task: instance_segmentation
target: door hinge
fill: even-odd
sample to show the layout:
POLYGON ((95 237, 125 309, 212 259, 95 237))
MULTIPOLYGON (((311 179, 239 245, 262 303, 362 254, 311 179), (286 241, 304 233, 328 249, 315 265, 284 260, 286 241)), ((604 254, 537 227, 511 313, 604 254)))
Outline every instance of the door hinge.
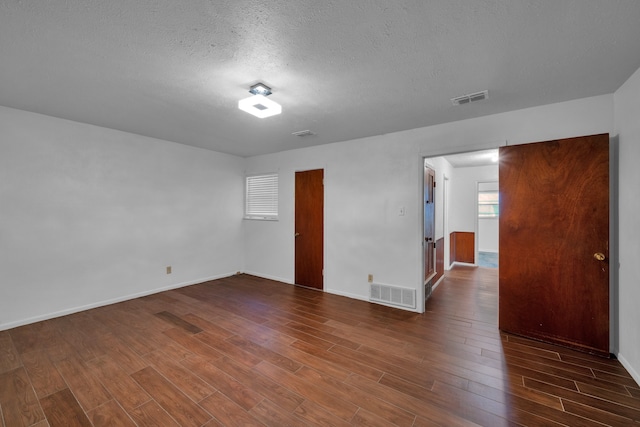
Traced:
POLYGON ((436 183, 434 180, 433 182, 433 186, 435 189, 436 185, 436 183))

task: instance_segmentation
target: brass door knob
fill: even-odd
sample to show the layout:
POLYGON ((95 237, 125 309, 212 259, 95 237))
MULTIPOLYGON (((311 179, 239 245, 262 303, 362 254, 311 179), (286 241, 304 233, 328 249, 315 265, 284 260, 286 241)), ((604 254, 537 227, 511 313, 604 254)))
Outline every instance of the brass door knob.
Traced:
POLYGON ((294 237, 296 237, 301 236, 299 235, 301 234, 296 232, 294 235, 294 237))
POLYGON ((600 261, 604 261, 606 258, 604 254, 602 253, 596 253, 592 256, 597 260, 600 261))

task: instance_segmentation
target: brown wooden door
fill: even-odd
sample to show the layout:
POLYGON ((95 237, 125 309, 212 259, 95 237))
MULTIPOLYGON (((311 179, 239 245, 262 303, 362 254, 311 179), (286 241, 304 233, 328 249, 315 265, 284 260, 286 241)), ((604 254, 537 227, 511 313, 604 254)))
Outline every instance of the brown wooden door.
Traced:
POLYGON ((499 325, 501 330, 572 347, 605 356, 609 356, 609 138, 607 134, 597 135, 500 148, 499 173, 500 205, 499 248, 499 325))
POLYGON ((432 276, 435 271, 435 254, 434 250, 435 236, 435 171, 425 165, 424 170, 424 234, 424 279, 425 283, 432 276))
POLYGON ((323 220, 324 204, 323 169, 297 172, 295 178, 295 284, 323 290, 323 220))

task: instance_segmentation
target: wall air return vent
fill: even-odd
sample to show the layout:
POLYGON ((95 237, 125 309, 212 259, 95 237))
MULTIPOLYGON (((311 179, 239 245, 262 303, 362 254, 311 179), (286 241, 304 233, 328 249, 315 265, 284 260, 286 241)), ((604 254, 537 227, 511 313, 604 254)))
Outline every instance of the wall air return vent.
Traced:
POLYGON ((464 95, 457 97, 451 99, 452 104, 457 106, 458 105, 462 105, 474 102, 483 100, 488 99, 488 89, 483 91, 464 95))
POLYGON ((375 301, 387 304, 401 307, 412 308, 412 309, 416 308, 416 290, 412 289, 380 284, 370 284, 370 301, 375 301))

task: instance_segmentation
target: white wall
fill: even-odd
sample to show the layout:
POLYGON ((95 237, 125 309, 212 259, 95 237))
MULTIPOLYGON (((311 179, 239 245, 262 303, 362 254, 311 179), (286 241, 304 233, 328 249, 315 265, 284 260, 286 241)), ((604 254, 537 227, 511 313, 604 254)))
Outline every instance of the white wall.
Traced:
POLYGON ((159 140, 7 108, 0 107, 0 330, 94 306, 234 273, 243 268, 242 231, 244 159, 159 140), (167 265, 174 267, 171 276, 164 273, 167 265))
POLYGON ((477 233, 477 188, 478 182, 498 181, 498 164, 489 166, 454 168, 454 177, 451 181, 450 212, 450 231, 461 231, 477 233))
POLYGON ((421 301, 422 252, 421 179, 423 157, 436 157, 444 154, 498 146, 500 141, 516 144, 613 131, 613 94, 557 104, 339 143, 255 157, 247 159, 247 173, 279 171, 281 184, 280 221, 276 223, 254 221, 246 225, 245 243, 246 271, 292 283, 294 273, 293 187, 295 170, 325 168, 325 291, 368 300, 367 273, 373 274, 375 282, 415 288, 421 301), (397 216, 398 206, 406 206, 406 216, 397 216))
POLYGON ((499 252, 499 223, 498 218, 478 218, 478 226, 477 237, 478 245, 477 250, 484 252, 499 252))
POLYGON ((637 382, 640 383, 640 312, 638 308, 640 301, 640 196, 639 190, 640 180, 640 115, 640 69, 615 93, 615 127, 619 140, 619 234, 619 295, 618 299, 619 345, 619 359, 632 374, 637 382))

